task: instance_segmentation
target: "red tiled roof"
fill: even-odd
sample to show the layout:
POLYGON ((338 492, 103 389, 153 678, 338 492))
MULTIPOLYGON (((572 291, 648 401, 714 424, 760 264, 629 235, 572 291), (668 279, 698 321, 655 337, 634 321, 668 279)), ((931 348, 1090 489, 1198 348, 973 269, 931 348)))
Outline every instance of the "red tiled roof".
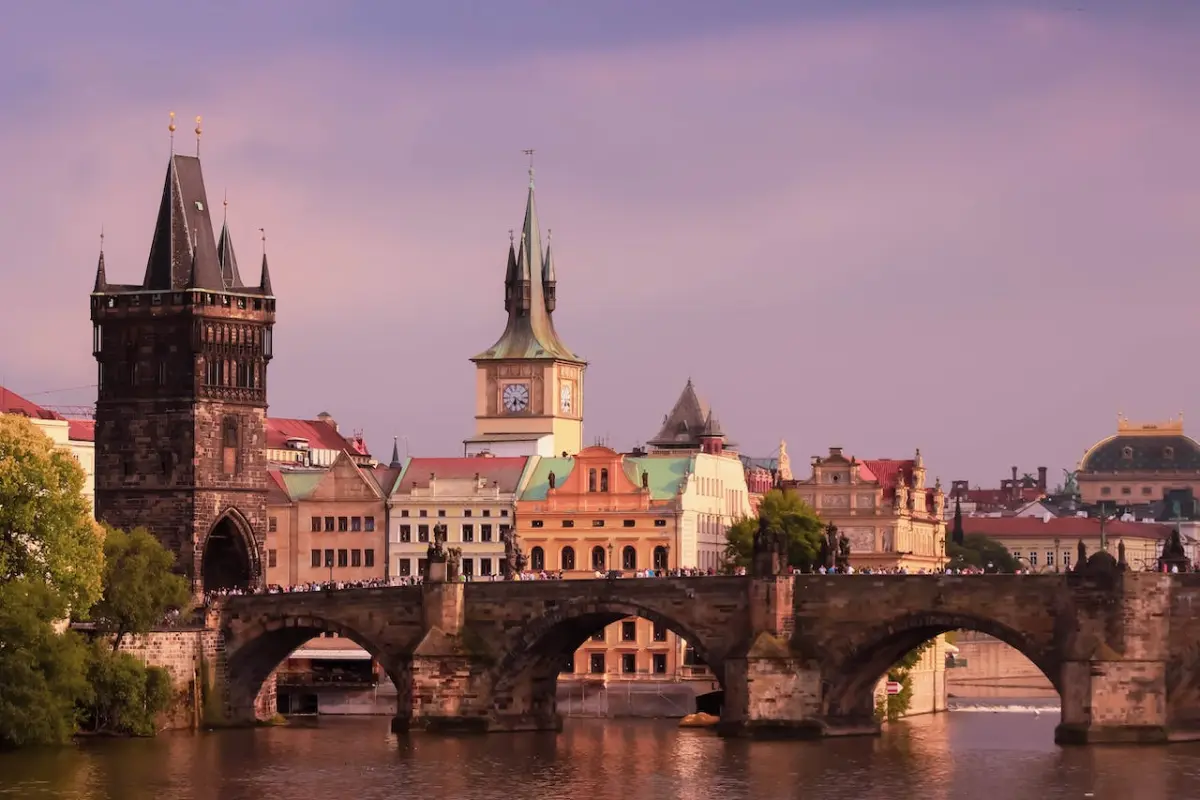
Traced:
POLYGON ((0 413, 15 414, 45 420, 64 420, 63 416, 56 412, 42 407, 0 385, 0 413))
POLYGON ((290 438, 301 438, 307 440, 311 449, 346 450, 352 453, 369 455, 366 446, 361 440, 344 437, 329 423, 322 420, 308 420, 277 418, 267 418, 266 423, 266 431, 267 447, 273 449, 283 449, 290 438))
POLYGON ((862 464, 880 484, 884 492, 884 497, 889 497, 897 485, 897 477, 902 475, 908 485, 912 486, 912 475, 914 464, 912 459, 902 460, 884 459, 864 460, 862 464))
POLYGON ((70 440, 77 441, 95 441, 95 420, 68 419, 68 436, 70 440))
MULTIPOLYGON (((980 534, 993 538, 1043 537, 1048 536, 1069 540, 1099 536, 1100 521, 1094 518, 1078 517, 1053 517, 1048 520, 1038 517, 993 517, 963 516, 963 529, 965 534, 980 534)), ((1172 531, 1172 527, 1165 524, 1129 522, 1110 520, 1104 525, 1108 537, 1115 540, 1125 536, 1143 538, 1167 539, 1172 531)))
POLYGON ((277 470, 268 470, 268 483, 267 502, 271 505, 286 505, 291 503, 291 499, 283 479, 281 472, 277 470))
POLYGON ((397 487, 397 492, 409 493, 415 484, 419 488, 428 488, 430 475, 446 479, 468 479, 477 474, 490 484, 497 481, 500 492, 507 493, 516 491, 527 462, 527 457, 461 457, 457 458, 411 458, 397 487))

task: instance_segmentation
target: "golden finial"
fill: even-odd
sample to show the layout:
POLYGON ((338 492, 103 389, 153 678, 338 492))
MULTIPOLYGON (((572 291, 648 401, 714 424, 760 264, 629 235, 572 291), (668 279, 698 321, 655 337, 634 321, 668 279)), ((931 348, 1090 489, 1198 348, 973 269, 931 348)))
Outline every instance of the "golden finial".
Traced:
POLYGON ((197 141, 196 154, 199 158, 200 140, 202 133, 202 126, 201 124, 202 120, 201 116, 196 116, 195 121, 196 122, 195 133, 197 141))
POLYGON ((173 146, 174 132, 176 131, 175 116, 175 112, 171 111, 169 114, 169 124, 168 128, 169 132, 171 153, 173 154, 173 146))

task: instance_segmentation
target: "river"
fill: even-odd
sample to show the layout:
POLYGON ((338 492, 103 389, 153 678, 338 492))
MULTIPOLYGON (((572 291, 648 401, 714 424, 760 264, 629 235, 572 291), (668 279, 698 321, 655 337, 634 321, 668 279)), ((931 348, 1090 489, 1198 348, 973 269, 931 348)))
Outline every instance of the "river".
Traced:
POLYGON ((63 750, 26 751, 0 755, 0 798, 96 800, 368 800, 413 797, 423 800, 518 800, 522 798, 586 798, 590 800, 720 800, 787 798, 854 799, 889 798, 1017 800, 1084 797, 1149 800, 1200 797, 1200 745, 1133 748, 1057 748, 1053 743, 1054 714, 951 712, 892 724, 882 737, 808 742, 754 742, 720 739, 709 731, 681 730, 671 721, 569 720, 562 734, 503 734, 466 738, 390 735, 386 718, 324 718, 312 725, 195 734, 175 733, 148 740, 91 741, 63 750))

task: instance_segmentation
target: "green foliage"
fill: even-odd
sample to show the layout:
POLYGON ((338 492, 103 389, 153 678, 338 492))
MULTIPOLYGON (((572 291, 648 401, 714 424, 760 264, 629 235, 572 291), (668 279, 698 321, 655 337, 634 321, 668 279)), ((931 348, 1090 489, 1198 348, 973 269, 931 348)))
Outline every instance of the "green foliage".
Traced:
POLYGON ((793 492, 776 489, 765 494, 759 507, 759 517, 739 520, 727 530, 726 561, 732 565, 750 568, 753 557, 753 538, 759 528, 760 520, 766 520, 768 526, 786 533, 788 538, 788 561, 790 566, 809 572, 816 563, 819 557, 824 528, 821 521, 814 510, 793 492))
POLYGON ((88 680, 92 687, 93 693, 82 714, 86 729, 94 732, 151 737, 156 731, 155 716, 169 706, 172 696, 171 676, 163 668, 147 666, 129 653, 115 652, 98 642, 91 649, 88 664, 88 680))
POLYGON ((933 645, 935 640, 929 640, 906 654, 887 672, 887 681, 901 683, 901 691, 894 695, 885 695, 876 703, 876 715, 881 719, 885 719, 890 722, 895 721, 904 715, 910 709, 913 693, 911 671, 919 662, 924 653, 933 645))
POLYGON ((53 623, 63 618, 66 608, 55 590, 42 582, 19 579, 0 584, 0 749, 41 744, 63 744, 76 732, 76 702, 90 700, 91 691, 86 679, 87 645, 75 632, 58 633, 53 623))
POLYGON ((102 543, 100 529, 92 519, 88 503, 82 493, 86 474, 71 454, 59 448, 30 421, 14 415, 0 415, 0 584, 22 579, 44 583, 59 594, 66 609, 85 612, 99 597, 101 586, 102 543))
POLYGON ((999 542, 981 534, 970 534, 965 537, 963 545, 958 545, 952 542, 946 542, 947 568, 954 569, 973 567, 984 569, 990 563, 995 571, 1009 573, 1015 572, 1020 566, 1018 560, 999 542))
POLYGON ((98 629, 116 634, 113 645, 115 651, 123 635, 146 633, 161 621, 166 611, 185 607, 190 599, 188 583, 184 578, 172 572, 175 558, 148 530, 139 527, 128 532, 105 526, 103 585, 103 596, 90 613, 98 629))

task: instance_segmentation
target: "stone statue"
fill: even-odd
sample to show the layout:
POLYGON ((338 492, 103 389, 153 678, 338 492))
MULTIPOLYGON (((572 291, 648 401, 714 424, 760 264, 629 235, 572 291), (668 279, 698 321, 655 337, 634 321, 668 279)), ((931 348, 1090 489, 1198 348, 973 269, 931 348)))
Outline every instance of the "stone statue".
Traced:
POLYGON ((1117 559, 1119 568, 1124 571, 1128 569, 1128 565, 1126 559, 1126 551, 1123 539, 1118 541, 1118 559, 1117 559))
POLYGON ((766 577, 785 574, 788 566, 788 551, 786 534, 774 526, 764 517, 760 517, 758 528, 753 537, 752 575, 766 577))
POLYGON ((520 573, 524 571, 526 560, 521 550, 514 530, 510 529, 500 535, 505 547, 505 556, 503 574, 505 580, 512 580, 520 573))
POLYGON ((820 563, 827 569, 832 569, 836 567, 838 554, 840 553, 839 546, 839 533, 837 527, 833 523, 829 523, 824 530, 824 536, 822 537, 820 563))
POLYGON ((1163 547, 1162 553, 1159 559, 1159 569, 1163 571, 1170 571, 1176 568, 1180 572, 1186 572, 1191 570, 1190 560, 1187 556, 1178 524, 1173 530, 1163 547))
POLYGON ((1086 566, 1087 558, 1087 551, 1086 546, 1081 538, 1078 542, 1077 551, 1077 559, 1076 570, 1082 570, 1086 566))
POLYGON ((549 489, 556 489, 556 475, 552 470, 548 475, 548 483, 549 489))
POLYGON ((850 565, 850 559, 851 547, 849 539, 844 535, 839 535, 838 540, 838 551, 836 559, 836 564, 839 571, 843 572, 847 571, 850 565))
POLYGON ((446 556, 446 578, 447 582, 455 582, 459 580, 461 576, 461 548, 455 547, 453 548, 448 548, 446 556))
POLYGON ((439 561, 443 562, 447 559, 444 545, 447 539, 447 529, 444 523, 434 524, 432 534, 432 538, 427 549, 427 559, 430 561, 439 561))

